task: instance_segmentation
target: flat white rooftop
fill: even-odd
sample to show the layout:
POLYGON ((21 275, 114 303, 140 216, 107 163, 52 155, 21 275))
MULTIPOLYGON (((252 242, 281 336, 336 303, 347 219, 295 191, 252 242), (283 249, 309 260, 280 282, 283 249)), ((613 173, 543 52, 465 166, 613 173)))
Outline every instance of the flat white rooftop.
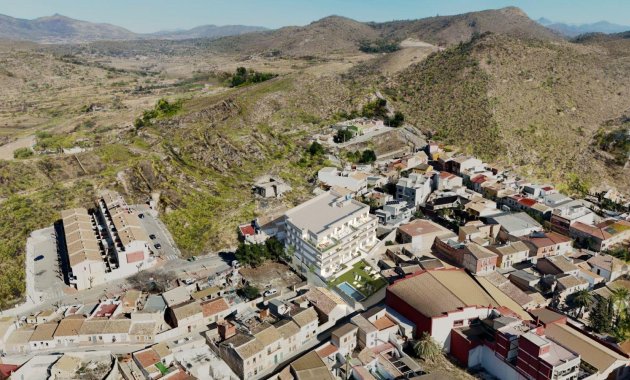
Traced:
POLYGON ((357 201, 353 199, 345 199, 336 195, 331 192, 326 192, 288 211, 286 215, 292 223, 299 228, 308 230, 314 233, 320 233, 326 230, 336 223, 350 217, 354 217, 358 214, 368 210, 369 206, 357 201))

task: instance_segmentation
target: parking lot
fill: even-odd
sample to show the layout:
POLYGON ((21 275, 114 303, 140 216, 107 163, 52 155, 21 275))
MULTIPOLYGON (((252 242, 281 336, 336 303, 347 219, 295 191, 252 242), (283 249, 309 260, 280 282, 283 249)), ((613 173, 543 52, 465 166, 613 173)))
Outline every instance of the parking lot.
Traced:
POLYGON ((142 215, 140 220, 148 235, 156 238, 151 240, 151 248, 155 255, 166 261, 179 259, 181 255, 178 249, 175 247, 174 242, 170 234, 162 223, 154 214, 154 211, 145 205, 137 205, 133 207, 142 215), (159 249, 155 248, 156 243, 161 247, 159 249))
POLYGON ((57 244, 53 227, 49 227, 41 230, 34 231, 28 241, 27 246, 26 268, 31 281, 27 281, 27 295, 32 298, 31 301, 37 303, 44 300, 62 296, 68 288, 64 282, 59 264, 59 259, 57 251, 57 244))

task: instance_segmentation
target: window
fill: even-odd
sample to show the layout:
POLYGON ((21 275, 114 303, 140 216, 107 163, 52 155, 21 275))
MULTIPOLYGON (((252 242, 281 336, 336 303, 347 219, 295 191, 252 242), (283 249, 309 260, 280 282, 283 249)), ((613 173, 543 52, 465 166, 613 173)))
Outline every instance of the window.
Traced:
POLYGON ((463 326, 463 320, 456 320, 453 322, 453 326, 455 327, 458 327, 463 326))

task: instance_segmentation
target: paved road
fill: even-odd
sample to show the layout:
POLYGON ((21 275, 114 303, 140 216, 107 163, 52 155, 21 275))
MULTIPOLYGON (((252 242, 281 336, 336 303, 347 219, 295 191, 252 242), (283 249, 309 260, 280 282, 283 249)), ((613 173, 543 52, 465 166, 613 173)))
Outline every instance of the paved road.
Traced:
MULTIPOLYGON (((127 279, 120 279, 114 281, 72 294, 61 294, 50 298, 41 303, 35 304, 30 301, 15 308, 0 312, 0 315, 10 315, 17 316, 28 315, 37 311, 48 308, 52 308, 58 305, 70 305, 80 303, 86 303, 95 302, 106 296, 121 293, 130 287, 130 285, 127 279)), ((156 277, 165 271, 173 271, 178 278, 198 278, 200 279, 229 268, 228 264, 222 257, 217 254, 210 254, 212 255, 201 256, 195 261, 190 262, 182 259, 177 259, 159 264, 154 268, 148 269, 143 272, 154 273, 156 277)))
POLYGON ((141 222, 146 231, 149 236, 154 235, 155 237, 151 242, 151 249, 155 252, 156 256, 160 257, 165 260, 174 260, 182 256, 177 248, 168 230, 155 214, 155 212, 145 205, 136 205, 131 207, 134 208, 142 215, 141 222), (161 244, 159 249, 155 248, 155 244, 161 244))

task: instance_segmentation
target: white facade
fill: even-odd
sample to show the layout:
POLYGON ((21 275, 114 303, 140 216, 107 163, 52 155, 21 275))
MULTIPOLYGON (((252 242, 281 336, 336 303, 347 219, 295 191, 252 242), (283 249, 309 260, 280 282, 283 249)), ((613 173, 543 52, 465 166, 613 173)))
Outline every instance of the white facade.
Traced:
POLYGON ((286 246, 295 248, 293 259, 294 264, 304 271, 310 269, 323 278, 329 277, 339 270, 342 264, 366 255, 369 250, 377 241, 376 234, 377 218, 369 214, 369 206, 347 197, 343 198, 339 197, 333 192, 326 192, 286 212, 287 236, 285 242, 286 246))
POLYGON ((450 338, 451 330, 456 327, 466 326, 470 324, 470 321, 477 319, 487 319, 491 314, 493 310, 486 307, 477 308, 475 306, 463 308, 457 311, 447 313, 446 315, 438 317, 433 317, 431 320, 431 336, 443 347, 446 352, 450 352, 450 338))
POLYGON ((505 380, 526 380, 527 378, 521 374, 513 367, 497 356, 493 350, 484 345, 480 345, 469 351, 468 364, 469 369, 470 367, 480 366, 492 375, 505 380))
POLYGON ((409 205, 416 206, 424 204, 431 193, 431 179, 421 174, 415 173, 411 173, 408 178, 401 178, 396 185, 396 200, 402 201, 406 201, 409 205))

